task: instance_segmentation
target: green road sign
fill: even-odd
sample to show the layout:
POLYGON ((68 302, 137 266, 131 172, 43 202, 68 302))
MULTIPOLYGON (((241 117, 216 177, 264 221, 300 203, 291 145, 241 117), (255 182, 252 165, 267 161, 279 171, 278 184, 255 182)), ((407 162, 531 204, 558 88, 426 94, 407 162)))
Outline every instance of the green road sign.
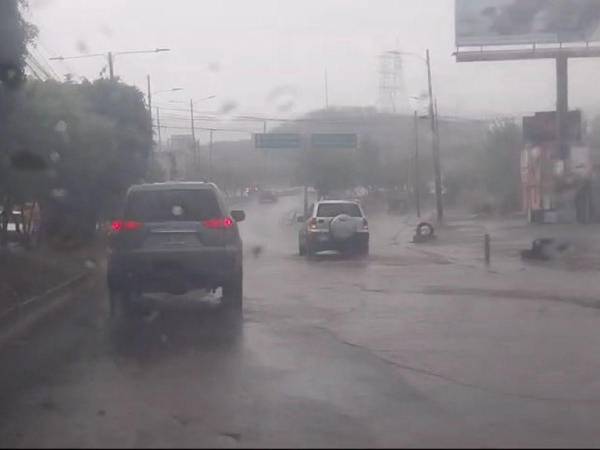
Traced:
POLYGON ((269 133, 265 134, 254 134, 255 142, 255 148, 260 149, 300 149, 302 146, 302 138, 300 134, 292 133, 269 133))
POLYGON ((340 134, 329 133, 325 134, 311 134, 311 149, 356 149, 358 141, 356 134, 346 133, 340 134))

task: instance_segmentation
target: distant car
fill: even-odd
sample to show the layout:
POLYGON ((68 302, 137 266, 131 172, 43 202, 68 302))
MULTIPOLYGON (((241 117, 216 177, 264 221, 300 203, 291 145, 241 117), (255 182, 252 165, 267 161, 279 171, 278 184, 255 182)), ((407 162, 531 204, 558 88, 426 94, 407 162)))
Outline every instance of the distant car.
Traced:
POLYGON ((265 204, 270 203, 274 203, 278 201, 278 197, 271 191, 261 191, 259 195, 259 203, 265 204))
POLYGON ((216 185, 209 183, 170 182, 132 186, 126 195, 123 218, 112 222, 109 243, 109 254, 107 276, 112 312, 117 305, 126 314, 130 313, 136 296, 144 292, 166 292, 174 294, 182 294, 194 289, 216 289, 221 286, 225 305, 241 309, 243 292, 242 243, 237 224, 245 219, 244 211, 228 211, 223 195, 216 185))
POLYGON ((299 254, 311 256, 317 252, 329 250, 334 250, 365 255, 369 254, 369 241, 370 237, 368 221, 359 203, 355 201, 339 200, 318 201, 309 208, 309 216, 297 219, 303 224, 299 232, 299 254))

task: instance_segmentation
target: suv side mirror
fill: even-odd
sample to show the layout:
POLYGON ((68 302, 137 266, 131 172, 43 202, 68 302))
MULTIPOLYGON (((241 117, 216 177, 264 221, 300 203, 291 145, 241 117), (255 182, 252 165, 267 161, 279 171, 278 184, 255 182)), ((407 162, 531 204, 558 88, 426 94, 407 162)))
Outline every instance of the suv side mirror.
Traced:
POLYGON ((298 215, 296 219, 298 223, 302 223, 306 220, 304 216, 300 215, 299 217, 298 215))
POLYGON ((245 220, 246 216, 244 211, 242 210, 232 210, 231 213, 231 217, 237 222, 241 222, 245 220))

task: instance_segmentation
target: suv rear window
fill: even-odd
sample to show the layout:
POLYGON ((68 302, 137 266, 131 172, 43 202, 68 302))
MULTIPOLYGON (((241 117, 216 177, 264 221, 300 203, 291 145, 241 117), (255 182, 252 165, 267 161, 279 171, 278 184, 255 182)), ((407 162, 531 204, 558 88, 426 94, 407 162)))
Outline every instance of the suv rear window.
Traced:
POLYGON ((354 217, 362 217, 361 211, 358 205, 354 203, 325 203, 319 205, 317 212, 317 217, 335 217, 341 214, 345 214, 354 217))
POLYGON ((207 188, 200 190, 188 190, 140 191, 131 193, 128 199, 124 217, 130 220, 145 222, 188 221, 201 221, 222 216, 215 193, 207 188))

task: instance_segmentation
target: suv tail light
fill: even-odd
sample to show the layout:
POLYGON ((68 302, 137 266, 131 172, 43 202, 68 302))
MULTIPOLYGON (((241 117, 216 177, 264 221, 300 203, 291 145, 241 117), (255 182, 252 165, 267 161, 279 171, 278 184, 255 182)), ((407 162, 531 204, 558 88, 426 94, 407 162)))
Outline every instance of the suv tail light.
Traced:
POLYGON ((119 233, 125 231, 135 231, 139 230, 143 227, 143 223, 135 221, 130 221, 116 220, 111 223, 111 229, 113 233, 119 233))
POLYGON ((317 228, 317 219, 313 217, 309 222, 308 225, 309 229, 314 230, 318 229, 317 228))
POLYGON ((224 217, 226 218, 221 218, 209 219, 202 222, 203 226, 208 229, 231 229, 235 224, 234 220, 230 217, 224 217))
POLYGON ((366 218, 363 218, 363 230, 368 231, 369 229, 369 227, 368 222, 366 218))

